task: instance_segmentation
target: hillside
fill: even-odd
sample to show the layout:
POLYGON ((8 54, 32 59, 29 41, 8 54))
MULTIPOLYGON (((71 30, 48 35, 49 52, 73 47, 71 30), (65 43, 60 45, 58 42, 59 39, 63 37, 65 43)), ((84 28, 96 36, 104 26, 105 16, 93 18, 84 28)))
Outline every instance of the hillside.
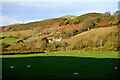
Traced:
POLYGON ((75 18, 74 20, 79 20, 81 22, 85 20, 86 19, 93 18, 104 15, 101 13, 87 13, 89 14, 84 14, 75 18))
POLYGON ((15 31, 26 30, 33 29, 37 27, 42 27, 42 28, 46 27, 50 27, 56 24, 59 24, 60 26, 61 22, 65 22, 65 26, 67 23, 66 24, 67 20, 69 20, 73 23, 70 24, 76 24, 76 21, 80 20, 79 21, 78 23, 82 22, 82 20, 86 20, 88 18, 93 18, 101 15, 103 14, 97 13, 88 13, 83 15, 77 17, 77 16, 72 15, 68 15, 57 18, 46 19, 41 21, 27 23, 25 24, 16 24, 5 26, 2 27, 3 32, 10 31, 15 31))
POLYGON ((94 29, 89 30, 91 31, 87 31, 72 37, 69 39, 67 39, 67 43, 71 46, 68 47, 74 48, 78 48, 79 47, 83 48, 88 47, 95 47, 93 48, 103 46, 103 48, 109 49, 110 47, 114 47, 114 49, 118 47, 118 26, 111 26, 113 27, 100 28, 94 29))
POLYGON ((31 49, 40 50, 38 49, 43 50, 93 50, 93 48, 95 48, 94 50, 101 50, 101 48, 105 50, 118 50, 117 40, 118 36, 117 27, 119 24, 118 15, 111 15, 107 12, 103 14, 99 13, 89 13, 78 16, 68 15, 57 18, 46 19, 41 21, 27 23, 25 24, 16 24, 4 26, 2 28, 2 35, 0 39, 4 42, 3 43, 5 49, 2 51, 20 50, 33 50, 31 49), (58 38, 62 38, 62 40, 58 41, 54 41, 54 39, 60 39, 58 38), (49 42, 49 40, 51 41, 53 42, 49 42), (16 45, 18 46, 16 49, 16 45), (20 49, 21 48, 23 49, 20 49))
POLYGON ((33 29, 37 27, 41 27, 42 28, 48 25, 50 26, 48 27, 50 27, 55 24, 59 22, 59 21, 63 19, 64 18, 51 18, 53 19, 48 19, 40 21, 27 23, 25 24, 19 24, 15 25, 3 26, 2 30, 3 28, 3 32, 10 31, 15 31, 26 30, 33 29))

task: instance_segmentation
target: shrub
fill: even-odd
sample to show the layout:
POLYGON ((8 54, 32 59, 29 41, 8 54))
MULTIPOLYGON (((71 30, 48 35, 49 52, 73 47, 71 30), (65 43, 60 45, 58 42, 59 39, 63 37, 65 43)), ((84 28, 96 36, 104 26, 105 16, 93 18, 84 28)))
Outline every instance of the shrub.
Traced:
POLYGON ((95 47, 94 46, 93 51, 99 51, 99 48, 95 47))
POLYGON ((66 25, 70 23, 70 20, 65 20, 63 24, 64 25, 66 25))
POLYGON ((74 21, 73 19, 73 24, 77 24, 81 22, 80 21, 79 19, 75 19, 74 21))
POLYGON ((40 49, 43 50, 45 50, 47 48, 47 44, 46 41, 41 41, 40 45, 40 49))
POLYGON ((107 18, 108 17, 111 15, 110 12, 105 12, 103 15, 103 17, 107 18))
POLYGON ((18 51, 18 50, 22 51, 23 50, 23 46, 22 45, 19 45, 15 46, 11 46, 6 49, 9 51, 18 51))
POLYGON ((94 49, 91 47, 85 47, 84 50, 87 51, 92 51, 94 49))
POLYGON ((2 42, 2 51, 5 51, 6 49, 7 48, 11 45, 3 41, 2 42))

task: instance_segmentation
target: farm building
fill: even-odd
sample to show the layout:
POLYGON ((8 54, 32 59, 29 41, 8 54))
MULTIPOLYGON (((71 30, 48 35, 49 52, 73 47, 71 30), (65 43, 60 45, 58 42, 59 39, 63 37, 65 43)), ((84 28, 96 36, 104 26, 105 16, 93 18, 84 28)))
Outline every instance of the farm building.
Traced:
POLYGON ((57 38, 53 39, 56 41, 62 41, 63 38, 61 37, 57 38))
POLYGON ((49 42, 56 41, 62 41, 64 39, 61 37, 58 38, 50 37, 48 39, 49 42))

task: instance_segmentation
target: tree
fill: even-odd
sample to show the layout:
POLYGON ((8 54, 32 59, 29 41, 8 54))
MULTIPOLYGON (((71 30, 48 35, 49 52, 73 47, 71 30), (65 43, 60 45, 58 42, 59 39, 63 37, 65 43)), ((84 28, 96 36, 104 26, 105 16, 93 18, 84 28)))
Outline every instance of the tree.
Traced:
POLYGON ((72 22, 75 24, 81 23, 80 22, 80 20, 78 19, 76 19, 72 22))
POLYGON ((100 40, 100 42, 101 52, 102 52, 103 40, 100 40))
POLYGON ((84 25, 83 29, 84 31, 91 30, 89 29, 94 28, 97 23, 95 19, 94 18, 90 18, 88 19, 83 22, 83 27, 84 25))
POLYGON ((41 41, 40 45, 40 49, 43 50, 45 50, 47 48, 47 44, 45 40, 43 41, 41 41))
POLYGON ((63 24, 64 25, 65 25, 69 24, 70 20, 68 19, 69 20, 65 20, 63 24))

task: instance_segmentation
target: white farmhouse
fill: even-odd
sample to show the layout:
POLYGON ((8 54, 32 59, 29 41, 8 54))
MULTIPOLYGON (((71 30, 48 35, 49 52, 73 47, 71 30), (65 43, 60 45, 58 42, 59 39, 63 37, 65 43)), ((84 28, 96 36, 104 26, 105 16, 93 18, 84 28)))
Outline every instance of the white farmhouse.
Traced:
POLYGON ((56 38, 56 41, 62 41, 62 38, 56 38))

